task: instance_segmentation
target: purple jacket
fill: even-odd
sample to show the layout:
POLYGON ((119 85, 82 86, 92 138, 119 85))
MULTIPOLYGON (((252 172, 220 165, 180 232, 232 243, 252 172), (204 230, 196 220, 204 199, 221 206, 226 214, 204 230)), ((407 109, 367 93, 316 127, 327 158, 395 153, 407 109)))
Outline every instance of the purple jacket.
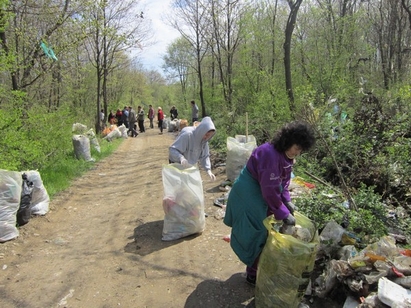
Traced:
POLYGON ((290 213, 284 203, 291 201, 291 200, 288 188, 290 182, 293 163, 293 159, 287 158, 285 154, 277 151, 271 143, 265 143, 254 150, 249 159, 246 166, 254 179, 259 183, 263 197, 268 206, 268 211, 267 215, 273 214, 277 220, 285 219, 290 213))

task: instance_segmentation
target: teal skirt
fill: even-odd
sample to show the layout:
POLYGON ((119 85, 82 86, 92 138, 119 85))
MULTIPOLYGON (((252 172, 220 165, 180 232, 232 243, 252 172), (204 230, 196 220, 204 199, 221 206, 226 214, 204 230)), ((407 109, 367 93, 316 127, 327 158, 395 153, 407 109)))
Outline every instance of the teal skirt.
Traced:
POLYGON ((268 207, 262 196, 260 185, 251 175, 245 166, 234 183, 229 195, 227 202, 226 213, 224 219, 224 223, 228 226, 232 228, 231 233, 231 239, 230 244, 233 250, 242 262, 251 267, 261 252, 265 244, 268 235, 267 230, 262 221, 267 217, 267 211, 268 207))

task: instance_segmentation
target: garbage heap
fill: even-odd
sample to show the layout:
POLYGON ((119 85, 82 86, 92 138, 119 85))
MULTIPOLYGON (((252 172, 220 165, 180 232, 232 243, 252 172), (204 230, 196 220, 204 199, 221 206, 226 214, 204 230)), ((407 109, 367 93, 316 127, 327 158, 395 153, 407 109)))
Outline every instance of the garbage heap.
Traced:
POLYGON ((331 295, 337 293, 346 295, 344 308, 365 307, 391 307, 400 308, 411 307, 411 250, 397 247, 396 240, 393 236, 384 236, 377 242, 370 244, 361 250, 357 250, 356 238, 335 222, 331 220, 320 233, 320 246, 317 255, 316 267, 318 276, 311 280, 312 286, 307 289, 306 295, 322 298, 331 297, 331 295), (322 268, 322 272, 317 270, 322 268))

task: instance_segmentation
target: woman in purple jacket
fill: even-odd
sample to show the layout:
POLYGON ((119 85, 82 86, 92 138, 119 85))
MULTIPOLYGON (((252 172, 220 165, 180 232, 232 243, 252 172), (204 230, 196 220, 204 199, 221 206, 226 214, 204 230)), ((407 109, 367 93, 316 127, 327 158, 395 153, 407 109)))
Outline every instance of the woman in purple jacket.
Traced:
POLYGON ((284 125, 275 135, 272 141, 264 144, 255 149, 234 184, 229 194, 224 222, 228 226, 232 227, 230 245, 241 261, 246 264, 247 281, 255 286, 258 262, 259 256, 265 244, 268 233, 262 221, 268 216, 273 215, 276 220, 283 220, 284 225, 295 225, 295 219, 293 215, 295 207, 291 200, 288 188, 290 182, 293 164, 296 157, 313 146, 316 141, 312 129, 308 124, 296 121, 284 125))

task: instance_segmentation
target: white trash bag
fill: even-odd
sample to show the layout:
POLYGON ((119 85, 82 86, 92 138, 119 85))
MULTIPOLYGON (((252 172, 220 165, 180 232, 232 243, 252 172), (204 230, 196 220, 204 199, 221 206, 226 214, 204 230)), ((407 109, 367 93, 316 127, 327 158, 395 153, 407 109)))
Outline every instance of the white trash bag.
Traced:
POLYGON ((252 152, 256 147, 256 138, 252 135, 248 135, 247 137, 244 135, 236 135, 235 138, 231 137, 227 137, 227 149, 226 170, 226 174, 228 179, 233 182, 238 176, 243 168, 246 164, 252 152))
POLYGON ((88 137, 83 135, 73 135, 72 139, 75 155, 77 159, 83 159, 86 161, 94 161, 91 156, 90 149, 90 141, 88 137))
POLYGON ((202 181, 199 169, 196 167, 192 167, 185 169, 179 164, 164 165, 162 171, 163 185, 164 189, 163 208, 165 213, 163 230, 162 235, 162 241, 169 241, 181 238, 194 234, 204 232, 205 226, 204 199, 202 181))
POLYGON ((13 171, 0 170, 0 243, 8 241, 18 237, 19 232, 16 226, 17 219, 16 215, 20 205, 21 196, 22 188, 22 173, 13 171))

